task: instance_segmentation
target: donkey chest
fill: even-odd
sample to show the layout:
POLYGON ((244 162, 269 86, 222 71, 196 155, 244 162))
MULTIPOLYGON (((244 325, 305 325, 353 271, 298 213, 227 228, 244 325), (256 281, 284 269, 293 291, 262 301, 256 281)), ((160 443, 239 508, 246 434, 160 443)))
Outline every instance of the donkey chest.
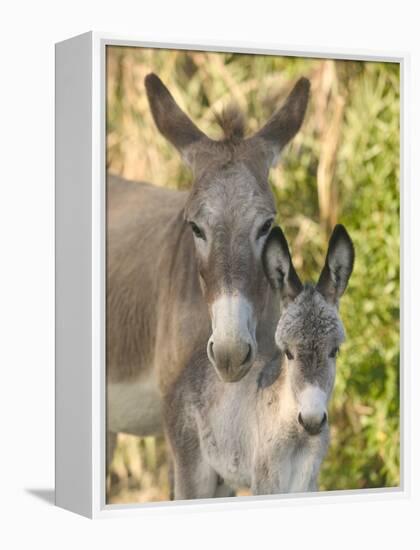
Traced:
POLYGON ((205 459, 220 476, 233 488, 249 486, 253 444, 252 437, 252 430, 245 428, 244 417, 237 407, 233 414, 225 407, 205 416, 199 415, 200 446, 205 459))
POLYGON ((230 399, 226 399, 211 411, 201 415, 199 420, 201 449, 207 461, 232 488, 251 487, 255 479, 265 478, 271 487, 279 487, 279 475, 287 488, 295 477, 295 459, 303 457, 301 444, 290 424, 289 419, 284 416, 278 405, 278 401, 268 398, 254 400, 250 404, 244 395, 241 400, 233 394, 230 399))

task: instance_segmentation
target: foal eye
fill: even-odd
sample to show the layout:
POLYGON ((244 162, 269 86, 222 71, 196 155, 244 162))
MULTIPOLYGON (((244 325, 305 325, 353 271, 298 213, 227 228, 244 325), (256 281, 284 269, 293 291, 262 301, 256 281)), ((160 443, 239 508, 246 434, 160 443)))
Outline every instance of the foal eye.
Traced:
POLYGON ((273 221, 274 220, 270 219, 266 221, 260 228, 257 235, 257 238, 260 238, 264 236, 270 231, 273 221))
POLYGON ((335 358, 337 355, 339 351, 339 348, 337 347, 335 348, 330 352, 329 357, 331 358, 335 358))
POLYGON ((287 355, 288 360, 293 360, 294 358, 293 354, 291 353, 289 349, 286 349, 285 351, 286 357, 287 355))
POLYGON ((197 238, 205 240, 206 239, 205 236, 204 232, 198 227, 198 225, 193 222, 190 222, 190 225, 194 234, 197 238))

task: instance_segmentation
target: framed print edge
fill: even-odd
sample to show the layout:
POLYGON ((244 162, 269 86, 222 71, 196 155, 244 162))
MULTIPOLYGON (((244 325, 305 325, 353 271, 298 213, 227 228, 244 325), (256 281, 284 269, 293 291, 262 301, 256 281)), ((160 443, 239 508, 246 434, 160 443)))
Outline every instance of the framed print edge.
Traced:
POLYGON ((56 45, 55 68, 55 224, 56 315, 55 378, 55 504, 88 517, 92 516, 92 363, 91 357, 92 343, 92 192, 92 34, 88 33, 56 45))
POLYGON ((343 51, 331 49, 236 43, 217 44, 205 40, 205 45, 120 38, 110 34, 94 32, 56 44, 56 280, 56 504, 85 516, 102 518, 136 514, 175 513, 182 511, 234 510, 267 506, 311 504, 322 502, 326 498, 334 502, 407 498, 410 486, 409 441, 410 427, 409 423, 410 405, 409 392, 410 364, 409 349, 410 327, 409 294, 409 226, 408 121, 409 55, 359 51, 343 51), (209 500, 161 502, 141 504, 105 504, 105 436, 106 432, 105 379, 105 150, 105 50, 108 45, 206 50, 248 53, 396 62, 400 64, 401 114, 400 140, 401 182, 400 186, 401 330, 400 397, 401 453, 400 487, 252 497, 239 497, 209 500), (72 405, 72 399, 77 403, 77 416, 72 405))

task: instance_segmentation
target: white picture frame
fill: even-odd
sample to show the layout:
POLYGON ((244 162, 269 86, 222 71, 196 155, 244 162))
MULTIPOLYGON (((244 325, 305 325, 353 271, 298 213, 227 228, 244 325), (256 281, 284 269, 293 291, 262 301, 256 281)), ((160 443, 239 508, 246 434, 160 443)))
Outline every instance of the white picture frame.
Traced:
POLYGON ((56 505, 91 518, 99 518, 124 515, 158 514, 164 507, 167 513, 196 509, 260 507, 298 504, 301 498, 314 504, 325 498, 332 502, 406 498, 410 490, 409 446, 410 436, 407 420, 409 408, 409 371, 408 342, 409 306, 407 302, 408 274, 408 242, 410 182, 408 171, 408 124, 409 54, 300 48, 268 44, 254 45, 224 42, 199 44, 144 42, 140 39, 119 37, 111 34, 90 32, 56 44, 56 444, 56 505), (401 92, 401 344, 401 482, 398 488, 370 489, 298 495, 281 495, 269 497, 238 497, 220 500, 117 505, 106 504, 105 499, 105 204, 105 48, 114 45, 153 48, 170 48, 190 50, 224 51, 324 58, 388 61, 400 64, 401 92))

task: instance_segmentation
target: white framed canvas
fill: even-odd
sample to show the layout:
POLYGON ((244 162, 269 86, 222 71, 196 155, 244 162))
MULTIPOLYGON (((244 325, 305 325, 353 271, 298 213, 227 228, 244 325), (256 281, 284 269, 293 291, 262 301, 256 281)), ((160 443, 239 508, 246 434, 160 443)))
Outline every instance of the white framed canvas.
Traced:
POLYGON ((406 236, 408 189, 406 139, 407 55, 398 53, 325 51, 307 51, 277 45, 152 43, 91 32, 56 44, 56 504, 91 518, 197 508, 266 506, 332 499, 394 499, 406 495, 409 487, 407 457, 407 386, 404 325, 408 312, 403 290, 406 277, 406 236))

